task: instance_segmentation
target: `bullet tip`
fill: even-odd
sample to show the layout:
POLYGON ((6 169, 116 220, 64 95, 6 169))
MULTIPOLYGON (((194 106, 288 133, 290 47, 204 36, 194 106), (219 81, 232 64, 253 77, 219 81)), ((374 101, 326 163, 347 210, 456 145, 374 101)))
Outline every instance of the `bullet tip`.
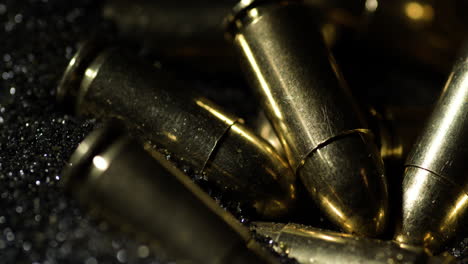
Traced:
POLYGON ((382 233, 385 229, 388 216, 388 198, 386 181, 384 175, 382 161, 374 144, 364 135, 357 133, 336 140, 322 147, 306 159, 304 166, 300 168, 299 175, 314 199, 334 223, 346 231, 352 233, 373 237, 382 233))

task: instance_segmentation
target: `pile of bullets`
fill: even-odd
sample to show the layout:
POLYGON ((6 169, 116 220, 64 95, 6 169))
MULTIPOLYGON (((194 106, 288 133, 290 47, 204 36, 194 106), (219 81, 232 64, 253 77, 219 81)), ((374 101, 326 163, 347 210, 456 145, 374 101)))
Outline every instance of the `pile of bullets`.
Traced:
MULTIPOLYGON (((184 13, 176 1, 114 1, 105 3, 104 16, 114 21, 121 34, 165 54, 168 60, 179 58, 220 70, 241 70, 262 108, 262 117, 257 127, 250 128, 243 121, 206 98, 187 91, 174 75, 139 61, 127 51, 95 41, 84 43, 70 62, 57 91, 59 102, 73 108, 76 114, 110 121, 90 134, 77 148, 63 174, 65 188, 93 212, 150 244, 159 256, 182 263, 279 263, 278 257, 253 238, 252 232, 272 238, 275 249, 302 263, 451 263, 454 259, 441 252, 454 235, 468 225, 468 48, 463 46, 463 37, 468 37, 468 24, 447 20, 440 24, 439 13, 459 10, 468 7, 464 1, 438 1, 378 0, 354 1, 243 0, 233 7, 229 1, 212 1, 207 9, 203 2, 187 1, 184 13), (400 28, 398 38, 389 37, 385 45, 429 65, 453 68, 437 103, 406 158, 401 189, 401 216, 391 220, 389 206, 391 195, 382 157, 402 154, 402 146, 393 146, 388 133, 368 128, 367 109, 359 109, 332 54, 333 46, 340 41, 340 32, 379 29, 379 23, 389 22, 400 28), (253 208, 258 217, 246 226, 222 208, 161 152, 162 147, 236 200, 253 208), (346 234, 290 223, 288 217, 300 199, 301 187, 329 220, 346 234), (392 241, 377 240, 391 225, 397 225, 392 241), (446 34, 451 29, 465 34, 446 34)), ((460 18, 460 13, 447 16, 460 18)))

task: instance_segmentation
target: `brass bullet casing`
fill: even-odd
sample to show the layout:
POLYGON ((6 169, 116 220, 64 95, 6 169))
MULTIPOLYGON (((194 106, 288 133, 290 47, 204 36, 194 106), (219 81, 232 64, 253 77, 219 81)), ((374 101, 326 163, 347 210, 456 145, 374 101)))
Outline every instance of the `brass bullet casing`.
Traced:
POLYGON ((403 243, 423 245, 435 253, 439 252, 444 245, 453 237, 455 233, 467 227, 468 219, 468 167, 467 163, 468 149, 468 46, 466 46, 463 54, 456 63, 436 106, 428 121, 424 131, 420 136, 413 148, 406 162, 403 186, 403 213, 400 231, 396 234, 395 239, 403 243))
POLYGON ((164 147, 179 160, 183 160, 197 172, 206 174, 207 178, 221 190, 234 194, 238 199, 253 207, 262 217, 273 218, 285 214, 291 207, 295 199, 295 178, 287 162, 265 141, 255 135, 243 125, 240 119, 224 112, 221 108, 207 99, 191 94, 178 82, 162 71, 135 61, 123 51, 115 49, 100 50, 97 46, 89 44, 82 47, 71 61, 58 88, 59 100, 74 105, 78 114, 89 115, 100 118, 120 118, 143 143, 150 152, 156 152, 158 148, 164 147))
POLYGON ((228 31, 234 44, 240 55, 241 65, 250 84, 258 92, 261 103, 268 118, 272 123, 279 137, 294 173, 298 174, 308 191, 333 222, 348 232, 372 236, 380 234, 385 229, 387 214, 387 190, 382 161, 371 135, 359 113, 357 108, 332 57, 328 51, 318 30, 313 30, 314 25, 310 11, 301 1, 243 1, 234 8, 234 14, 227 18, 228 31))
MULTIPOLYGON (((399 161, 403 162, 403 160, 406 156, 408 149, 406 142, 415 143, 411 133, 404 141, 402 136, 408 135, 399 133, 401 129, 399 129, 395 123, 392 110, 386 109, 384 113, 373 108, 369 108, 369 119, 371 129, 376 137, 375 139, 380 150, 380 154, 384 162, 388 161, 399 161)), ((259 111, 253 127, 254 131, 272 145, 280 155, 285 156, 284 148, 282 146, 279 138, 271 123, 267 118, 264 111, 259 111)), ((413 126, 416 131, 417 129, 413 126)))
POLYGON ((301 264, 332 263, 376 263, 380 263, 384 264, 391 263, 404 263, 408 264, 413 263, 456 263, 454 258, 447 254, 436 257, 429 256, 422 248, 404 245, 393 242, 352 236, 348 234, 339 233, 315 228, 297 224, 287 224, 260 222, 255 222, 251 224, 251 229, 260 234, 271 238, 278 244, 275 249, 281 252, 287 253, 289 257, 294 258, 301 264))
POLYGON ((233 50, 224 40, 223 19, 230 11, 232 1, 226 0, 203 0, 199 1, 185 0, 180 1, 160 0, 156 1, 146 0, 106 0, 103 9, 103 16, 115 24, 118 31, 126 40, 135 41, 149 49, 155 51, 168 60, 176 60, 191 64, 201 70, 216 71, 223 70, 238 70, 233 50))
POLYGON ((136 142, 123 135, 115 124, 108 124, 102 128, 93 131, 78 147, 72 156, 69 165, 63 172, 63 185, 82 203, 88 206, 95 215, 105 219, 150 244, 157 250, 158 256, 183 263, 277 263, 273 258, 251 238, 249 230, 243 226, 231 215, 222 209, 184 174, 173 166, 161 155, 155 160, 136 142))

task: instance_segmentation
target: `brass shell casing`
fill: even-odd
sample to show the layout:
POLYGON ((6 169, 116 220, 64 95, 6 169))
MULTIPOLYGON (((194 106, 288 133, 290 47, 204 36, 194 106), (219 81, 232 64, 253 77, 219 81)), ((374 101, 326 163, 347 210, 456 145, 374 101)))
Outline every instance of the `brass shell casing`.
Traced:
POLYGON ((379 240, 353 236, 346 234, 325 230, 315 228, 297 224, 281 224, 262 222, 255 222, 251 224, 251 229, 260 234, 272 238, 278 245, 275 250, 287 253, 289 257, 294 258, 301 264, 332 263, 353 263, 357 264, 362 263, 380 263, 384 264, 391 263, 403 263, 410 264, 429 263, 433 264, 438 263, 456 263, 455 259, 448 254, 435 257, 429 256, 423 248, 403 245, 390 241, 383 241, 379 240))
MULTIPOLYGON (((415 111, 424 115, 416 120, 409 118, 412 122, 411 124, 401 124, 409 120, 401 120, 401 115, 413 114, 414 109, 393 108, 389 109, 385 108, 385 113, 381 113, 373 108, 369 109, 369 122, 373 125, 370 125, 380 150, 380 154, 384 162, 388 161, 395 162, 395 161, 403 163, 409 150, 409 148, 415 141, 414 131, 420 132, 422 129, 421 125, 427 110, 415 111)), ((264 111, 259 111, 252 127, 256 133, 270 143, 280 155, 284 156, 286 155, 279 139, 271 123, 267 118, 264 111)))
POLYGON ((208 179, 222 190, 235 194, 238 199, 254 207, 260 215, 269 218, 277 217, 288 212, 295 200, 295 178, 288 164, 267 142, 250 132, 237 117, 232 116, 207 99, 191 94, 182 85, 162 71, 137 62, 114 48, 103 52, 91 45, 84 45, 71 61, 59 87, 58 94, 59 100, 73 104, 77 113, 102 118, 117 118, 122 120, 145 145, 146 149, 153 153, 157 152, 157 148, 165 148, 178 159, 187 163, 197 172, 206 174, 208 179))
POLYGON ((436 106, 428 121, 424 131, 420 136, 413 148, 405 164, 405 173, 403 185, 403 214, 400 230, 395 237, 398 242, 422 245, 436 253, 452 238, 457 231, 467 227, 468 219, 468 165, 467 161, 468 149, 468 46, 466 46, 460 58, 456 63, 436 106))
POLYGON ((137 143, 122 134, 118 126, 107 124, 104 128, 96 129, 76 149, 63 173, 62 181, 65 188, 75 196, 80 202, 89 207, 95 216, 102 218, 147 242, 157 251, 158 256, 183 263, 277 263, 274 259, 252 239, 248 229, 240 224, 234 217, 220 207, 185 175, 173 166, 161 155, 155 160, 137 143))
POLYGON ((332 221, 347 231, 363 235, 375 236, 383 232, 386 224, 388 203, 387 198, 387 187, 381 158, 369 132, 343 79, 318 30, 313 30, 315 26, 309 9, 300 1, 242 1, 234 10, 234 14, 228 17, 228 32, 238 52, 245 75, 250 84, 257 92, 267 117, 272 123, 280 139, 287 157, 295 173, 299 175, 306 188, 332 221))
MULTIPOLYGON (((304 0, 303 2, 313 9, 326 42, 331 47, 347 41, 346 35, 356 36, 369 42, 379 51, 402 55, 445 72, 449 71, 450 67, 456 58, 456 51, 460 48, 464 38, 468 33, 468 21, 464 13, 468 8, 465 0, 418 0, 358 0, 354 1, 340 0, 304 0)), ((201 70, 237 70, 236 60, 232 48, 223 41, 222 19, 229 13, 232 3, 228 0, 212 1, 204 0, 200 1, 140 0, 107 0, 104 5, 103 16, 114 23, 121 34, 128 40, 135 40, 171 59, 175 59, 194 64, 201 70)))

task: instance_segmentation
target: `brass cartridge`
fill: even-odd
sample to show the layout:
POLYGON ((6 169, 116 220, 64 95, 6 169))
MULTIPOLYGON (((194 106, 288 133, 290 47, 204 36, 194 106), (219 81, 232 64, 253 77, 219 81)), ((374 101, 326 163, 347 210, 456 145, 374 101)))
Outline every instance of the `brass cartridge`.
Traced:
POLYGON ((101 50, 96 46, 89 44, 82 47, 71 61, 58 88, 59 101, 75 106, 76 113, 105 119, 114 117, 122 120, 145 145, 150 152, 154 152, 161 147, 165 148, 179 160, 188 163, 195 171, 205 174, 208 180, 223 190, 235 195, 238 199, 252 206, 262 216, 270 218, 285 214, 291 207, 295 199, 294 176, 287 162, 265 141, 255 135, 243 125, 240 119, 229 114, 207 99, 190 93, 178 82, 162 71, 134 60, 124 52, 116 49, 101 50))
POLYGON ((106 219, 112 224, 148 243, 157 251, 158 256, 182 263, 211 263, 215 264, 234 263, 277 263, 275 259, 271 256, 252 239, 248 229, 240 224, 233 216, 219 207, 214 201, 179 170, 174 167, 161 155, 155 160, 136 142, 124 135, 116 124, 108 124, 103 128, 94 130, 76 149, 63 173, 63 185, 83 204, 89 207, 95 216, 106 219))
MULTIPOLYGON (((337 43, 344 42, 346 46, 350 40, 356 36, 371 43, 370 46, 378 46, 377 50, 395 53, 432 66, 444 72, 448 71, 455 59, 455 51, 459 49, 464 38, 468 33, 468 21, 465 15, 468 5, 465 0, 358 0, 354 1, 342 0, 304 0, 304 3, 313 9, 328 47, 334 47, 337 43)), ((157 51, 169 59, 177 59, 197 65, 200 70, 237 70, 235 54, 230 46, 223 41, 222 19, 229 13, 233 1, 227 0, 212 1, 208 0, 196 1, 185 0, 181 1, 160 0, 156 1, 146 0, 107 0, 104 5, 103 16, 114 23, 121 34, 129 40, 136 40, 145 46, 157 51)))
POLYGON ((287 253, 289 257, 294 258, 301 264, 342 263, 373 263, 377 264, 400 263, 413 264, 426 263, 456 263, 455 259, 447 254, 435 257, 428 255, 423 248, 399 244, 391 241, 384 241, 360 237, 356 237, 351 235, 324 230, 297 224, 281 224, 262 222, 255 222, 251 224, 251 229, 260 234, 272 238, 277 244, 276 250, 287 253))
MULTIPOLYGON (((389 109, 385 108, 385 113, 383 113, 372 108, 369 111, 369 121, 372 125, 370 126, 375 136, 380 150, 380 154, 384 162, 388 160, 404 162, 402 161, 406 156, 410 144, 414 143, 414 133, 401 133, 401 131, 408 131, 410 126, 415 130, 419 131, 418 125, 422 123, 418 120, 414 123, 410 125, 407 124, 402 125, 400 119, 396 120, 395 119, 395 114, 400 115, 400 114, 401 109, 389 109)), ((260 111, 257 116, 253 128, 256 133, 270 143, 280 155, 285 156, 284 150, 278 137, 273 127, 263 111, 260 111)), ((408 114, 405 110, 403 114, 408 114)), ((402 117, 401 116, 397 116, 396 118, 402 117)))
POLYGON ((468 165, 467 161, 468 151, 468 48, 466 45, 462 54, 456 63, 450 75, 437 104, 424 129, 409 155, 405 165, 405 172, 403 186, 403 215, 400 229, 394 238, 399 242, 411 244, 423 245, 436 254, 453 237, 455 233, 467 227, 468 219, 468 165))
POLYGON ((332 57, 323 41, 321 34, 312 21, 310 10, 300 1, 242 1, 235 7, 232 15, 227 18, 228 32, 232 41, 238 52, 245 75, 251 86, 259 94, 260 102, 279 137, 287 157, 293 169, 316 202, 334 223, 347 231, 363 235, 374 236, 379 234, 385 229, 388 206, 386 181, 381 157, 369 131, 332 57))

